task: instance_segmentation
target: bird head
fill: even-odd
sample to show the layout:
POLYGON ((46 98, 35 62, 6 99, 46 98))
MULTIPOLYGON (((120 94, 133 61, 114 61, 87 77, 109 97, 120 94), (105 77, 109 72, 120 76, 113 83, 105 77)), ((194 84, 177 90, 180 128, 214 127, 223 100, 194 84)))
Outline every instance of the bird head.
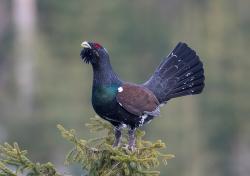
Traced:
POLYGON ((92 63, 90 64, 94 65, 100 62, 101 59, 103 55, 107 54, 107 53, 106 49, 99 44, 97 43, 84 41, 81 45, 83 48, 81 51, 80 55, 82 60, 86 63, 92 63))

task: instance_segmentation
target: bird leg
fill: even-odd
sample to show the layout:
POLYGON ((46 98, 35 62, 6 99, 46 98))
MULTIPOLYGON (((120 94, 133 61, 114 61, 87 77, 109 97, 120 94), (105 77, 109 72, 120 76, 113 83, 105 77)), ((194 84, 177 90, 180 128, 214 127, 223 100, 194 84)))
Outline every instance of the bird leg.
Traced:
POLYGON ((114 147, 118 147, 120 145, 121 141, 121 128, 119 127, 114 127, 114 130, 115 138, 114 142, 112 146, 114 147))
POLYGON ((135 147, 135 140, 136 142, 135 133, 136 129, 134 128, 132 128, 128 130, 128 148, 132 151, 134 151, 135 147))

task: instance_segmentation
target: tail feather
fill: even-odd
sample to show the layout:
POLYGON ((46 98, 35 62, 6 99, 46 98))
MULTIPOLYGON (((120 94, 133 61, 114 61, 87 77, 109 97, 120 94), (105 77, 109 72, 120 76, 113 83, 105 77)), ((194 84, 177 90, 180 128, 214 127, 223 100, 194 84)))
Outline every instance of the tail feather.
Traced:
POLYGON ((198 79, 204 79, 204 74, 203 76, 204 72, 202 71, 203 70, 199 71, 193 74, 188 77, 184 76, 185 77, 184 79, 180 79, 180 81, 178 83, 179 86, 176 86, 176 88, 181 87, 187 85, 187 84, 192 82, 193 81, 197 80, 198 79))
POLYGON ((191 58, 195 56, 195 52, 192 50, 185 48, 181 47, 183 50, 183 52, 179 53, 181 52, 177 49, 176 53, 175 51, 174 53, 174 49, 171 53, 162 63, 159 67, 158 70, 159 68, 159 73, 163 73, 161 72, 165 71, 174 66, 179 66, 180 68, 184 66, 185 66, 185 62, 188 58, 192 57, 191 58), (179 56, 176 54, 180 54, 179 56))
POLYGON ((204 87, 204 81, 205 79, 204 74, 203 65, 198 56, 197 56, 195 51, 190 48, 184 43, 179 43, 169 55, 166 59, 165 58, 158 67, 155 72, 151 77, 144 85, 145 86, 152 91, 153 91, 156 96, 161 103, 165 102, 172 98, 193 94, 197 94, 201 93, 204 87))
POLYGON ((180 86, 176 88, 175 88, 169 92, 169 97, 172 93, 173 94, 180 92, 185 92, 185 91, 190 89, 190 91, 193 87, 197 86, 202 85, 204 81, 204 77, 200 77, 202 78, 196 79, 194 80, 189 82, 185 82, 181 84, 179 84, 180 86))
POLYGON ((195 86, 191 89, 187 89, 183 91, 177 92, 169 95, 168 97, 169 99, 178 97, 183 96, 197 94, 201 93, 203 89, 204 85, 205 84, 200 84, 202 85, 195 86))
POLYGON ((189 75, 193 73, 195 71, 197 70, 195 69, 201 69, 202 65, 203 66, 201 62, 197 59, 200 59, 198 57, 191 60, 187 63, 184 63, 185 66, 178 71, 177 72, 175 76, 186 76, 186 74, 189 75), (193 70, 194 69, 196 70, 193 70))

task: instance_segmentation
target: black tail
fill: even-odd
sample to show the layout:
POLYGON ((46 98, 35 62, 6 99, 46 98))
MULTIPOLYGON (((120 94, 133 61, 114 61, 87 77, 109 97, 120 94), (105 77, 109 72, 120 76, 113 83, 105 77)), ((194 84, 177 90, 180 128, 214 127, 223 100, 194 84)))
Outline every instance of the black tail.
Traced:
POLYGON ((195 51, 190 48, 184 43, 179 43, 170 54, 167 58, 165 58, 148 81, 144 84, 147 88, 154 92, 160 103, 165 102, 172 98, 188 95, 197 94, 201 93, 204 87, 204 81, 205 79, 204 74, 203 65, 199 58, 200 57, 196 55, 195 51))

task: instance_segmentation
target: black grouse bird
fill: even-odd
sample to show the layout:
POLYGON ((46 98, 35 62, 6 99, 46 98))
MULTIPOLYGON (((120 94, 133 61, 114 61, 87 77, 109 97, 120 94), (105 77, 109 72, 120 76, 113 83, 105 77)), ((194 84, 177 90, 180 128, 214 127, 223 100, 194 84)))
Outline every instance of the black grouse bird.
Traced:
POLYGON ((129 135, 128 144, 129 149, 133 150, 135 147, 135 129, 151 121, 152 119, 160 114, 160 106, 166 104, 170 99, 182 96, 198 94, 201 93, 204 87, 204 74, 203 65, 195 51, 190 48, 187 44, 180 42, 167 57, 165 57, 148 81, 143 84, 136 84, 122 81, 113 70, 109 59, 109 55, 106 49, 97 43, 84 41, 81 45, 83 48, 80 54, 81 58, 87 63, 91 63, 93 68, 92 104, 94 109, 99 116, 108 121, 114 126, 115 140, 113 146, 114 148, 120 144, 121 136, 121 129, 127 126, 129 135))

